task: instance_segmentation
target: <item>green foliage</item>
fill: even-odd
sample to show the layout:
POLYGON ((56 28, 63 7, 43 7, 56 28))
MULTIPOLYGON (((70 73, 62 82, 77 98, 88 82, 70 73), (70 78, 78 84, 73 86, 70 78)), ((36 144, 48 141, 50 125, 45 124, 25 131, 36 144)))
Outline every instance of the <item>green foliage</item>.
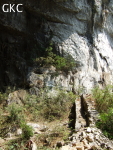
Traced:
POLYGON ((54 65, 58 70, 62 70, 63 69, 64 70, 67 64, 66 58, 64 58, 60 56, 56 55, 56 57, 54 59, 55 62, 54 65))
POLYGON ((51 121, 57 119, 58 119, 64 116, 66 111, 70 111, 69 110, 72 104, 75 101, 76 97, 72 92, 65 93, 67 92, 63 91, 57 91, 58 93, 57 95, 53 97, 54 96, 50 97, 48 93, 44 91, 42 91, 42 94, 38 96, 33 99, 33 96, 32 98, 28 96, 28 99, 27 97, 25 104, 26 102, 25 106, 27 109, 28 111, 28 108, 30 112, 34 113, 34 118, 37 119, 41 118, 51 121), (31 105, 30 100, 32 103, 32 108, 31 105))
POLYGON ((19 106, 18 105, 13 103, 14 104, 9 105, 7 109, 7 110, 9 113, 8 120, 13 123, 16 122, 14 123, 20 124, 22 120, 24 120, 23 112, 23 108, 19 106))
POLYGON ((53 135, 55 137, 60 137, 65 141, 68 139, 69 135, 69 130, 65 128, 67 127, 61 126, 55 126, 51 132, 51 137, 53 135))
POLYGON ((0 91, 0 105, 5 99, 6 101, 7 95, 5 93, 1 93, 0 91))
POLYGON ((22 140, 24 139, 18 138, 20 139, 14 139, 9 141, 6 145, 5 150, 27 150, 27 148, 25 146, 26 141, 22 140))
POLYGON ((100 113, 100 121, 97 122, 97 126, 101 129, 102 129, 104 134, 110 138, 112 138, 113 140, 113 94, 112 89, 113 87, 109 85, 110 86, 107 86, 103 89, 99 89, 97 86, 93 91, 93 95, 96 101, 96 105, 97 109, 100 113))
POLYGON ((33 129, 29 126, 27 125, 23 114, 23 108, 19 106, 16 104, 11 104, 11 106, 10 104, 8 108, 9 114, 9 118, 7 118, 11 121, 10 122, 18 124, 18 125, 22 130, 22 138, 25 139, 29 139, 32 135, 33 137, 33 129))
POLYGON ((45 97, 44 101, 41 103, 40 104, 41 109, 42 107, 44 108, 40 110, 40 115, 44 117, 45 119, 54 120, 56 117, 57 119, 61 117, 66 113, 64 112, 68 111, 70 103, 71 105, 73 98, 74 97, 69 96, 72 94, 68 93, 60 92, 57 96, 53 98, 45 97))
POLYGON ((46 51, 45 55, 44 57, 40 57, 35 59, 35 63, 36 63, 41 66, 46 67, 50 66, 51 65, 55 66, 57 70, 61 70, 66 71, 72 70, 76 65, 76 64, 73 58, 68 54, 65 58, 53 53, 53 49, 51 44, 49 47, 47 47, 45 51, 46 51))
POLYGON ((7 116, 3 116, 4 112, 5 111, 2 111, 2 115, 0 117, 0 135, 1 137, 5 137, 6 136, 8 132, 10 132, 11 129, 15 127, 20 127, 20 123, 23 121, 24 121, 23 111, 21 107, 20 107, 16 104, 13 104, 9 105, 6 109, 5 114, 6 112, 7 116))
MULTIPOLYGON (((39 145, 40 149, 44 149, 42 148, 46 149, 47 150, 48 149, 49 150, 49 147, 45 147, 45 148, 40 147, 42 141, 45 141, 47 138, 49 145, 48 146, 52 145, 51 146, 53 145, 51 144, 55 145, 54 144, 58 142, 56 141, 65 140, 63 141, 68 141, 68 138, 70 133, 69 129, 64 126, 59 125, 55 125, 49 132, 50 133, 46 132, 42 134, 38 134, 36 140, 37 138, 37 143, 41 143, 39 145)), ((58 149, 57 147, 56 149, 58 149)))
POLYGON ((60 91, 58 95, 56 97, 52 98, 46 97, 42 103, 40 103, 40 106, 44 108, 42 109, 41 109, 39 114, 42 116, 46 119, 51 121, 53 120, 63 118, 61 117, 65 116, 65 112, 68 112, 72 104, 75 99, 75 95, 74 95, 71 93, 66 93, 62 91, 60 91))
POLYGON ((21 124, 22 132, 22 138, 24 139, 28 139, 33 136, 33 131, 32 127, 31 127, 25 123, 23 123, 21 124))
POLYGON ((100 113, 105 112, 107 113, 109 110, 109 108, 113 108, 113 96, 112 89, 113 87, 110 85, 107 86, 103 89, 99 89, 97 86, 93 91, 93 97, 95 98, 96 102, 97 109, 100 113))
POLYGON ((103 130, 104 135, 105 135, 110 138, 113 139, 113 108, 110 108, 108 112, 106 113, 101 113, 100 116, 100 121, 97 122, 97 126, 103 130))
MULTIPOLYGON (((22 106, 17 106, 19 105, 12 103, 14 104, 11 104, 8 106, 7 111, 9 115, 5 118, 0 121, 3 122, 0 127, 1 130, 0 135, 4 137, 6 135, 7 135, 8 132, 10 132, 10 129, 14 128, 14 127, 23 129, 22 130, 22 138, 25 139, 29 139, 33 134, 33 129, 29 126, 26 124, 24 113, 24 110, 22 106)), ((15 147, 14 143, 11 147, 13 147, 11 148, 15 147)))
POLYGON ((17 150, 15 149, 19 148, 21 147, 17 144, 19 143, 11 143, 13 144, 9 146, 9 150, 17 150))

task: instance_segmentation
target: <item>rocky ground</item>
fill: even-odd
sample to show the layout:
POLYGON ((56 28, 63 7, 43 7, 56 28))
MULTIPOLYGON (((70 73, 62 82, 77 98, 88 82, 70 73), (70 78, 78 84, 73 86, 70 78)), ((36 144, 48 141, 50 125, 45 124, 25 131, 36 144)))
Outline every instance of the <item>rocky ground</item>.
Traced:
POLYGON ((102 134, 101 130, 100 130, 95 127, 89 127, 87 128, 83 128, 79 131, 76 133, 75 133, 70 137, 68 138, 72 141, 68 143, 70 144, 62 146, 61 150, 85 150, 83 149, 90 150, 99 150, 108 149, 113 150, 113 141, 111 141, 102 134))

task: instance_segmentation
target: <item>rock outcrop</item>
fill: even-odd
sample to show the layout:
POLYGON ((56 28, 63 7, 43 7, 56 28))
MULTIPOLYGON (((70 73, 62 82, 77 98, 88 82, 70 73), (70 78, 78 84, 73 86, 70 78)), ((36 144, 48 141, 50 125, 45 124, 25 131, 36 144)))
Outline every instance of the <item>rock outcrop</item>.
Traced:
MULTIPOLYGON (((31 94, 38 95, 40 88, 47 87, 51 88, 58 87, 67 91, 72 91, 80 95, 83 93, 89 93, 91 88, 98 84, 100 87, 113 82, 113 34, 113 0, 36 0, 27 0, 21 1, 17 0, 10 3, 23 3, 23 12, 14 12, 6 13, 2 11, 2 5, 10 2, 6 0, 0 2, 0 73, 0 89, 4 90, 8 86, 23 88, 29 90, 31 94), (53 66, 42 68, 34 63, 34 59, 41 56, 43 50, 45 50, 50 42, 52 42, 56 53, 66 57, 68 53, 73 57, 76 63, 75 69, 67 73, 62 71, 57 72, 53 66)), ((62 143, 62 149, 97 149, 101 148, 109 149, 113 149, 113 146, 108 144, 109 140, 103 136, 103 135, 99 129, 95 128, 95 120, 97 119, 98 113, 94 108, 95 103, 92 99, 82 96, 76 102, 76 107, 74 104, 73 109, 76 109, 73 116, 76 117, 74 121, 77 132, 70 137, 71 142, 67 145, 62 143)), ((27 91, 22 90, 24 94, 19 95, 18 91, 10 94, 9 96, 8 103, 15 102, 21 104, 27 91)), ((61 146, 61 143, 57 144, 61 146)))
MULTIPOLYGON (((41 52, 39 46, 44 48, 49 41, 54 41, 56 51, 65 56, 67 53, 72 55, 76 62, 76 71, 74 74, 74 79, 73 84, 76 89, 81 86, 84 87, 84 92, 88 91, 93 87, 98 84, 102 86, 111 82, 113 77, 112 73, 113 69, 112 65, 113 63, 113 43, 112 45, 113 31, 112 23, 113 21, 113 4, 112 0, 80 0, 82 1, 74 0, 56 0, 36 1, 26 0, 23 2, 22 0, 23 8, 23 12, 21 13, 17 12, 5 13, 0 9, 0 32, 1 32, 0 39, 0 68, 1 72, 0 77, 0 83, 1 87, 7 86, 9 85, 29 88, 29 84, 26 78, 32 65, 32 61, 35 57, 39 56, 41 52)), ((0 2, 1 8, 4 3, 8 3, 8 1, 6 0, 0 2)), ((21 3, 18 0, 14 3, 21 3)))

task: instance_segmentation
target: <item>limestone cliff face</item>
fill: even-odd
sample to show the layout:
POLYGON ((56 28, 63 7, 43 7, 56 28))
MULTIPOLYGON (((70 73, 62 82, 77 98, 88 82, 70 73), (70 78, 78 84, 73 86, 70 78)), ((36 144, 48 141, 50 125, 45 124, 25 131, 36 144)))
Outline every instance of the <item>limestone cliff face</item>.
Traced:
MULTIPOLYGON (((36 45, 41 45, 42 47, 50 40, 54 42, 57 50, 64 55, 68 53, 72 55, 76 62, 76 73, 73 73, 73 84, 75 89, 81 86, 85 87, 86 91, 87 91, 97 84, 101 86, 108 83, 113 82, 112 78, 113 76, 113 37, 113 1, 111 0, 66 0, 68 1, 62 0, 29 0, 21 1, 17 0, 16 2, 10 2, 13 3, 23 3, 23 13, 14 12, 16 13, 5 13, 0 10, 0 59, 0 72, 1 70, 0 79, 1 85, 7 85, 7 83, 14 85, 17 84, 21 86, 23 82, 26 82, 26 77, 30 69, 31 64, 27 61, 35 56, 33 51, 36 45)), ((5 3, 9 3, 7 0, 0 2, 0 7, 5 3)))

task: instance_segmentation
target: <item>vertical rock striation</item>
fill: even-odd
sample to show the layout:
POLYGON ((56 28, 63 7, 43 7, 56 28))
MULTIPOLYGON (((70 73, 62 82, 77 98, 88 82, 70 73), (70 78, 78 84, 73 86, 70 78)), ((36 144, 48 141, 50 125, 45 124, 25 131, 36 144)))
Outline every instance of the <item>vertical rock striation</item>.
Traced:
MULTIPOLYGON (((64 57, 67 53, 72 55, 76 62, 76 73, 73 74, 74 80, 73 84, 75 89, 81 86, 85 88, 85 92, 89 91, 94 85, 98 84, 102 86, 109 83, 112 83, 113 69, 113 46, 112 42, 113 38, 113 2, 110 0, 79 0, 66 0, 68 1, 60 0, 48 0, 30 1, 32 0, 24 1, 18 1, 18 0, 14 3, 23 3, 23 12, 21 13, 16 12, 6 13, 0 10, 0 49, 0 72, 1 70, 0 79, 0 85, 3 86, 9 84, 14 86, 15 84, 19 86, 27 85, 26 77, 28 73, 31 66, 31 62, 29 63, 35 56, 34 49, 38 46, 44 47, 49 41, 53 41, 57 49, 64 57)), ((8 1, 6 0, 0 2, 0 9, 4 3, 8 3, 8 1)), ((39 56, 39 50, 35 53, 39 56)))

